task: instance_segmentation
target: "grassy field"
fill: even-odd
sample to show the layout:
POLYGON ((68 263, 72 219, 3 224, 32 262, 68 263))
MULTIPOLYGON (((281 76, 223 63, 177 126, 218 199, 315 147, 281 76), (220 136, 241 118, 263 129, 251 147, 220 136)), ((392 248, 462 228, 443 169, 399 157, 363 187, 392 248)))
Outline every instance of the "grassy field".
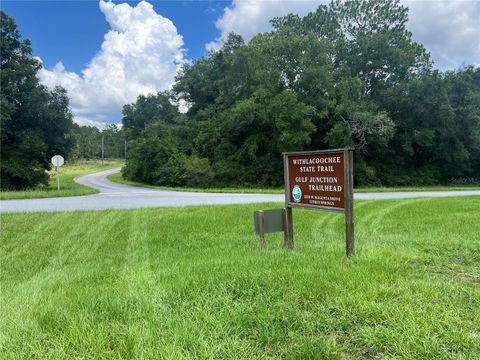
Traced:
POLYGON ((78 162, 71 165, 67 164, 61 167, 60 177, 61 181, 61 187, 60 191, 57 191, 57 183, 55 169, 49 172, 50 177, 49 186, 48 188, 42 188, 23 191, 0 191, 0 200, 13 199, 40 198, 74 196, 91 194, 99 192, 97 190, 75 183, 74 178, 78 176, 96 172, 123 165, 123 162, 117 161, 105 161, 103 166, 100 161, 84 161, 82 162, 78 162))
MULTIPOLYGON (((253 193, 276 194, 284 194, 284 188, 237 188, 233 187, 227 188, 175 188, 171 187, 155 186, 129 180, 123 179, 121 173, 116 173, 108 176, 109 180, 116 182, 133 186, 152 188, 154 189, 183 191, 196 192, 207 192, 230 193, 253 193)), ((480 190, 480 186, 466 185, 453 185, 451 186, 439 186, 395 187, 380 187, 358 188, 353 191, 358 193, 371 192, 391 192, 414 191, 442 191, 465 190, 480 190)))
POLYGON ((221 188, 217 187, 209 188, 176 187, 156 186, 134 181, 124 179, 121 173, 114 173, 106 177, 112 181, 128 185, 163 190, 185 191, 192 192, 204 192, 227 193, 252 193, 275 194, 279 194, 284 193, 284 189, 272 188, 255 188, 235 187, 221 188))
POLYGON ((430 191, 453 191, 476 190, 480 190, 480 186, 468 185, 434 185, 430 186, 411 186, 389 187, 378 187, 358 188, 353 191, 358 193, 375 192, 407 192, 430 191))
POLYGON ((302 210, 294 211, 296 243, 293 252, 282 248, 282 234, 268 234, 266 250, 260 252, 252 228, 252 213, 255 209, 272 208, 272 204, 41 214, 2 214, 0 242, 0 313, 0 358, 5 359, 94 359, 142 358, 147 359, 430 359, 480 359, 480 197, 453 198, 356 202, 357 257, 348 259, 344 256, 344 228, 342 215, 302 210))

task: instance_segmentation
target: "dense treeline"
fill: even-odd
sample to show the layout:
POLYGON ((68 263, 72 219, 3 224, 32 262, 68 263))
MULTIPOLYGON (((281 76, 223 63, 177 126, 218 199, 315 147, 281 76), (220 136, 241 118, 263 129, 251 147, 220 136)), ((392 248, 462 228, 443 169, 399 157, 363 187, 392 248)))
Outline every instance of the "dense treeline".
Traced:
POLYGON ((20 189, 41 184, 47 184, 48 178, 46 172, 50 167, 50 157, 57 153, 64 154, 69 152, 73 144, 70 138, 66 136, 70 131, 73 124, 71 114, 69 110, 69 100, 65 90, 59 87, 51 91, 39 83, 37 73, 42 65, 32 55, 30 40, 22 40, 14 19, 0 10, 0 41, 1 61, 0 80, 1 84, 0 97, 0 132, 1 146, 0 189, 20 189))
POLYGON ((74 123, 72 130, 69 135, 72 139, 74 144, 69 157, 72 160, 82 159, 89 160, 102 158, 102 137, 103 139, 103 158, 117 159, 124 158, 126 149, 125 148, 125 140, 123 131, 114 124, 107 125, 102 129, 92 126, 80 126, 74 123))
POLYGON ((408 9, 395 0, 333 1, 302 18, 294 14, 272 20, 273 32, 257 34, 247 45, 240 36, 231 33, 221 49, 184 66, 172 91, 150 96, 140 96, 136 103, 124 107, 123 127, 130 146, 124 175, 129 178, 154 184, 181 186, 240 185, 258 185, 277 186, 282 184, 282 151, 333 148, 349 146, 355 148, 355 172, 357 185, 391 185, 447 183, 460 178, 478 178, 480 173, 480 69, 471 67, 454 72, 441 73, 433 69, 429 55, 422 45, 415 43, 407 29, 408 9), (188 104, 188 112, 180 114, 177 104, 188 104))

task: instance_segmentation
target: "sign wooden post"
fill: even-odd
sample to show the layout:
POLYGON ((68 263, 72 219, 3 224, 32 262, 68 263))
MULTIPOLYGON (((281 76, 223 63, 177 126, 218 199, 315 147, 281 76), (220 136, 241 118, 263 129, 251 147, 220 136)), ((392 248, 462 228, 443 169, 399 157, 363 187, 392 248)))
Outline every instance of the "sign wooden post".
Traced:
POLYGON ((344 150, 345 186, 345 208, 346 240, 346 256, 354 256, 355 254, 354 222, 354 206, 353 183, 353 151, 349 150, 344 150))
POLYGON ((259 241, 259 245, 260 249, 264 249, 265 247, 265 220, 264 211, 262 210, 260 210, 258 214, 258 225, 259 241))
POLYGON ((254 230, 255 234, 259 235, 259 245, 260 249, 265 248, 265 233, 271 233, 276 232, 285 231, 285 209, 273 209, 269 210, 259 210, 254 212, 254 230))
POLYGON ((288 158, 284 152, 284 172, 285 194, 285 199, 284 222, 284 244, 287 249, 293 249, 294 245, 293 224, 293 215, 292 208, 288 206, 289 200, 289 193, 287 190, 287 184, 289 183, 288 162, 288 158))
POLYGON ((292 249, 294 244, 293 225, 293 208, 297 208, 330 211, 344 214, 346 227, 346 256, 353 256, 355 252, 354 224, 353 189, 353 150, 349 149, 317 150, 316 151, 284 153, 285 199, 285 247, 292 249))
POLYGON ((288 249, 293 249, 294 245, 293 224, 293 215, 292 208, 286 206, 284 210, 284 223, 285 221, 284 230, 284 239, 285 247, 288 249))

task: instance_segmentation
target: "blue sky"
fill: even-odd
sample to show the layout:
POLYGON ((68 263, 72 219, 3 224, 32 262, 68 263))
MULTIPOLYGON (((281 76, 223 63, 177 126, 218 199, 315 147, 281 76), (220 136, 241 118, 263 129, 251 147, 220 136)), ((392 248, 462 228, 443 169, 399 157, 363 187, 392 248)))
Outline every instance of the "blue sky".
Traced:
MULTIPOLYGON (((15 18, 23 36, 32 40, 35 55, 41 57, 46 68, 51 68, 60 60, 69 70, 80 72, 98 51, 102 43, 105 33, 109 30, 109 26, 100 10, 96 0, 76 1, 16 1, 8 0, 2 2, 2 9, 15 18)), ((225 7, 230 5, 230 1, 150 1, 156 12, 170 19, 175 25, 178 31, 183 37, 188 58, 193 59, 204 55, 206 50, 204 45, 220 35, 220 31, 215 26, 214 21, 220 17, 225 7)), ((139 1, 128 1, 133 6, 139 1)), ((122 3, 127 1, 113 1, 116 3, 122 3)))
MULTIPOLYGON (((108 123, 120 123, 122 105, 134 102, 138 95, 153 93, 170 88, 182 64, 205 54, 207 48, 218 48, 228 33, 233 31, 241 35, 248 41, 256 34, 270 29, 269 20, 276 16, 281 16, 291 12, 304 16, 327 0, 235 0, 215 1, 201 0, 181 1, 121 1, 95 0, 73 1, 20 1, 4 0, 1 4, 2 9, 15 18, 24 37, 31 39, 35 55, 43 62, 43 68, 39 73, 40 80, 50 88, 60 85, 67 89, 74 118, 77 123, 98 126, 108 123)), ((412 32, 414 40, 424 45, 431 54, 436 67, 442 70, 454 70, 469 64, 480 65, 480 0, 400 0, 402 4, 410 7, 408 28, 412 32)))

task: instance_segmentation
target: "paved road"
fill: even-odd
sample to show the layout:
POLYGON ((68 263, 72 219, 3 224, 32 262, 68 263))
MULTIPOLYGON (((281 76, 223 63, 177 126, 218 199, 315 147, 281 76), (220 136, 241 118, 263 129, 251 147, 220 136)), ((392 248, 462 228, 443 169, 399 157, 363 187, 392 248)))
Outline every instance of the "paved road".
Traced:
MULTIPOLYGON (((119 171, 120 167, 92 174, 79 177, 75 180, 81 184, 98 189, 100 193, 92 195, 72 197, 38 199, 8 200, 0 201, 0 212, 27 212, 93 210, 118 209, 145 208, 171 206, 203 205, 236 204, 271 202, 284 202, 284 196, 272 194, 238 194, 216 193, 201 193, 157 190, 124 185, 109 181, 106 176, 119 171)), ((403 192, 381 193, 365 193, 355 194, 355 199, 393 199, 423 197, 435 197, 480 195, 480 191, 453 191, 431 192, 403 192)))

